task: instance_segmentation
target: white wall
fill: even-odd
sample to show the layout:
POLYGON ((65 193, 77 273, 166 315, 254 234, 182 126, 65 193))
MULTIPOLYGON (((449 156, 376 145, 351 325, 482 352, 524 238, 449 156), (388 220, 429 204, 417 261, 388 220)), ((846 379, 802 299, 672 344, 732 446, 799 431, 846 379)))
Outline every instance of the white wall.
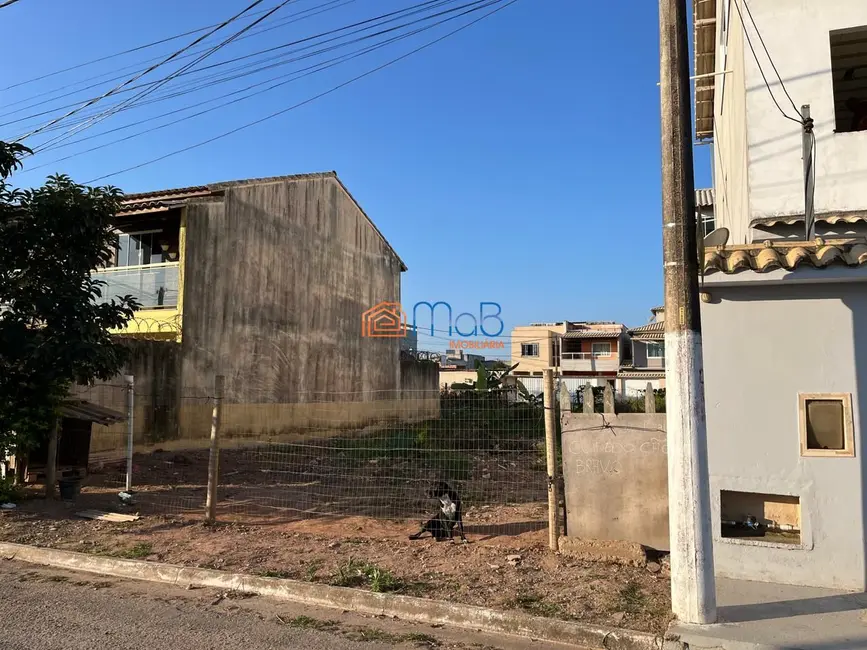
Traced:
MULTIPOLYGON (((835 121, 830 53, 830 31, 867 25, 867 1, 863 0, 750 0, 749 7, 774 61, 797 108, 810 103, 817 142, 817 170, 815 208, 817 213, 867 209, 867 132, 834 134, 835 121)), ((804 213, 803 166, 801 155, 801 126, 783 117, 772 101, 752 54, 746 49, 742 55, 745 61, 747 98, 747 136, 749 164, 750 218, 804 213)), ((748 29, 770 81, 774 76, 746 14, 748 29)), ((791 115, 795 110, 777 83, 772 86, 783 109, 791 115)))
POLYGON ((654 390, 661 389, 664 379, 618 379, 619 391, 622 395, 629 397, 636 397, 644 394, 649 382, 654 390))
POLYGON ((867 586, 865 578, 864 451, 859 405, 867 402, 867 284, 799 284, 779 282, 771 286, 711 287, 712 304, 701 304, 716 572, 725 577, 860 590, 867 586), (799 495, 801 503, 803 548, 778 548, 747 545, 720 538, 719 490, 799 495), (798 392, 852 392, 856 458, 801 458, 799 448, 798 392))
POLYGON ((727 227, 730 231, 729 244, 749 244, 749 190, 747 157, 745 56, 743 30, 737 11, 732 4, 733 0, 717 0, 717 41, 725 46, 725 57, 719 47, 716 54, 716 73, 731 72, 717 77, 715 89, 714 128, 714 142, 712 146, 713 181, 715 193, 715 227, 727 227))

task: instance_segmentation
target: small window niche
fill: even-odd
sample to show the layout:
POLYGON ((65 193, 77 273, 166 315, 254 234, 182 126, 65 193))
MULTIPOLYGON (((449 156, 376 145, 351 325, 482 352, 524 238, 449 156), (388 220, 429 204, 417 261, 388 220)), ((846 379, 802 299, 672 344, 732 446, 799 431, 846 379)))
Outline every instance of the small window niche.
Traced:
POLYGON ((720 495, 721 535, 723 539, 739 540, 774 545, 801 545, 801 516, 800 497, 791 495, 781 495, 721 490, 720 495))
POLYGON ((836 125, 835 131, 839 133, 863 131, 867 131, 867 25, 853 28, 830 32, 830 46, 836 125))
POLYGON ((799 397, 799 427, 801 456, 810 457, 855 457, 851 393, 801 393, 799 397))

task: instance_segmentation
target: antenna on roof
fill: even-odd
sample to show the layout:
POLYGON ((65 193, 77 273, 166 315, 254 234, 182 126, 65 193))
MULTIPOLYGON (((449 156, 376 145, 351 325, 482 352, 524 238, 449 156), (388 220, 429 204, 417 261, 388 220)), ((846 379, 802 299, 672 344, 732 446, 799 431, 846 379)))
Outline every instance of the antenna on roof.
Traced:
POLYGON ((704 239, 704 246, 723 246, 727 243, 729 235, 729 230, 724 227, 716 229, 707 235, 704 239))

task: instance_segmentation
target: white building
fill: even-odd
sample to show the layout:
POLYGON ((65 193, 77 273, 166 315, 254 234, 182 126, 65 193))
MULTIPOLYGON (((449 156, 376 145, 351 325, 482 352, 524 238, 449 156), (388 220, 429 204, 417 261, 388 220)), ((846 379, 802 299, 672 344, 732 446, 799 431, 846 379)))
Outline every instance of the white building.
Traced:
POLYGON ((714 166, 714 221, 731 232, 726 245, 704 249, 702 315, 711 500, 715 567, 718 575, 744 579, 858 590, 867 589, 867 504, 864 482, 867 477, 860 406, 867 403, 867 239, 867 121, 858 121, 863 101, 867 107, 867 0, 827 0, 823 2, 760 0, 695 0, 696 48, 696 137, 712 141, 714 166), (810 104, 816 144, 815 241, 805 241, 805 183, 801 152, 803 131, 798 115, 802 104, 810 104))
POLYGON ((863 0, 828 0, 821 2, 763 0, 694 0, 696 29, 696 135, 699 140, 712 140, 715 226, 730 229, 729 244, 746 244, 776 237, 804 238, 805 185, 802 152, 803 129, 799 121, 801 105, 809 105, 814 124, 815 146, 815 191, 816 235, 825 237, 867 233, 867 93, 867 3, 863 0), (771 61, 782 79, 780 83, 771 61))

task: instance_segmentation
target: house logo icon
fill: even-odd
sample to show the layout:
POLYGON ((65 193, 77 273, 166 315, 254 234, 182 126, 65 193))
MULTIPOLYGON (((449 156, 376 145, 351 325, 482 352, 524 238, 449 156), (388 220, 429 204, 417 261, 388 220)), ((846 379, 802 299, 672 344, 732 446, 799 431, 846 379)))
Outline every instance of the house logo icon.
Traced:
POLYGON ((407 330, 407 317, 400 304, 396 302, 381 302, 362 313, 362 336, 373 338, 396 338, 405 337, 407 330))

